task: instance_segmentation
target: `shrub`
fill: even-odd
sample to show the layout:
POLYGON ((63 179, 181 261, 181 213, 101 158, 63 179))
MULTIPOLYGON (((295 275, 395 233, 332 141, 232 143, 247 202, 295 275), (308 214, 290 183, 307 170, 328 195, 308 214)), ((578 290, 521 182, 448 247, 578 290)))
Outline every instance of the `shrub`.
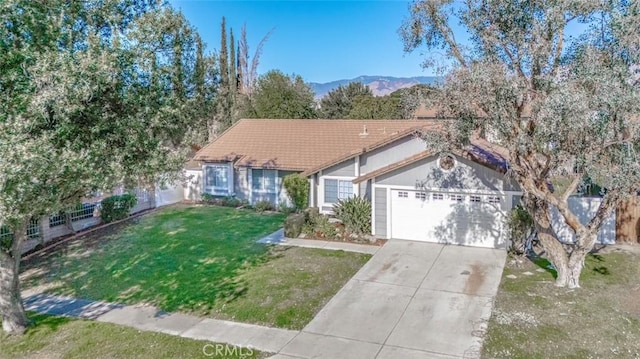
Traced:
POLYGON ((293 213, 288 216, 285 221, 284 226, 284 234, 286 238, 295 238, 300 235, 305 224, 305 218, 304 214, 300 213, 293 213))
POLYGON ((241 207, 248 205, 248 203, 246 200, 242 200, 232 196, 221 197, 221 206, 230 207, 236 208, 241 207))
POLYGON ((308 200, 310 187, 307 178, 297 173, 286 175, 283 180, 283 184, 290 198, 294 205, 298 210, 302 210, 308 206, 308 200))
POLYGON ((136 205, 137 201, 136 197, 130 194, 124 194, 122 195, 116 195, 103 199, 101 203, 101 219, 107 223, 122 219, 128 217, 131 209, 136 205))
POLYGON ((249 205, 248 201, 239 199, 233 196, 216 196, 205 192, 202 196, 202 201, 207 204, 215 205, 220 206, 237 208, 249 205))
POLYGON ((265 200, 261 200, 261 201, 256 202, 253 207, 256 211, 256 212, 261 213, 266 211, 270 211, 274 209, 273 205, 269 201, 265 200))
POLYGON ((305 211, 305 223, 302 228, 302 233, 309 236, 323 238, 328 238, 332 239, 336 237, 337 233, 337 230, 334 224, 330 222, 328 217, 324 215, 320 214, 316 208, 315 210, 305 211))
POLYGON ((506 223, 509 239, 509 243, 508 252, 517 255, 522 255, 527 253, 527 251, 531 249, 531 243, 535 236, 535 229, 533 220, 529 213, 520 205, 518 205, 512 209, 507 218, 506 223))
POLYGON ((314 235, 321 238, 329 238, 331 239, 336 237, 337 233, 336 228, 334 224, 330 222, 328 217, 324 215, 319 215, 321 216, 316 217, 314 225, 314 235))
POLYGON ((278 204, 277 210, 287 215, 291 214, 295 212, 296 212, 296 208, 293 206, 289 206, 286 202, 282 201, 278 204))
POLYGON ((343 200, 339 200, 334 206, 334 212, 336 217, 342 221, 348 231, 360 235, 371 233, 371 203, 364 198, 356 196, 343 200))
POLYGON ((215 204, 217 197, 214 196, 208 193, 203 193, 202 196, 202 202, 206 203, 207 204, 215 204))

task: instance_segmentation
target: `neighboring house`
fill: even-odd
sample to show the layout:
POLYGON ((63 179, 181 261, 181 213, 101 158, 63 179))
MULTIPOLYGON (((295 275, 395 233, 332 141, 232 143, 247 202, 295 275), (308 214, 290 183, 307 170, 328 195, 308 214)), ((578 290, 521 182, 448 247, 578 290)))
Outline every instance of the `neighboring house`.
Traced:
POLYGON ((504 152, 498 147, 483 140, 476 140, 464 151, 443 154, 429 152, 420 134, 426 131, 440 131, 445 123, 433 120, 245 120, 240 121, 196 154, 194 159, 202 164, 202 191, 213 195, 238 197, 253 203, 264 199, 276 205, 289 200, 282 186, 282 177, 297 171, 310 179, 310 206, 318 207, 323 213, 331 213, 338 200, 358 195, 372 201, 372 234, 381 238, 392 238, 491 247, 504 246, 506 232, 503 227, 503 218, 518 200, 521 193, 516 183, 504 175, 507 168, 504 152))

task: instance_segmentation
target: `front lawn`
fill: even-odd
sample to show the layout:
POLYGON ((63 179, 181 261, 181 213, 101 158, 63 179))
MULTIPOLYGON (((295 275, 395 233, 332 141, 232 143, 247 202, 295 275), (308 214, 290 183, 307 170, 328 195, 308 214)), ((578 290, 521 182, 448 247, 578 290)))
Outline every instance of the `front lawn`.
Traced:
POLYGON ((298 248, 273 247, 257 244, 256 240, 278 229, 285 218, 280 214, 259 214, 252 211, 210 206, 198 207, 182 207, 169 208, 135 219, 129 224, 81 238, 45 256, 31 260, 24 266, 23 287, 42 286, 49 293, 91 299, 132 304, 137 303, 150 304, 168 312, 181 311, 199 315, 295 329, 301 329, 313 316, 368 259, 369 255, 298 248))
POLYGON ((581 280, 582 288, 574 290, 555 288, 553 284, 553 271, 549 271, 546 260, 540 260, 539 266, 527 261, 516 267, 512 261, 505 269, 483 348, 483 358, 640 358, 640 254, 618 251, 588 256, 581 280))
POLYGON ((0 333, 0 357, 16 359, 23 358, 65 358, 69 359, 102 358, 150 358, 215 358, 219 359, 244 358, 264 358, 269 355, 247 348, 236 348, 230 347, 225 355, 215 355, 216 346, 224 346, 206 341, 188 339, 159 333, 138 331, 138 330, 107 323, 33 314, 30 318, 33 324, 23 336, 8 336, 0 333))

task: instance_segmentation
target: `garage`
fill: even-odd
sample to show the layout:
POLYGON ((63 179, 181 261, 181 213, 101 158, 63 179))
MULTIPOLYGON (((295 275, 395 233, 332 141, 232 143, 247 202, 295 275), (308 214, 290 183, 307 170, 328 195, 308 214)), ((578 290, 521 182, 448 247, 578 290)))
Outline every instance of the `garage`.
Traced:
POLYGON ((499 193, 470 193, 450 191, 438 191, 399 189, 390 189, 390 238, 493 248, 503 247, 505 235, 503 221, 506 212, 505 208, 506 196, 499 193))
POLYGON ((490 161, 456 154, 435 154, 426 153, 404 160, 358 178, 353 183, 364 183, 371 180, 372 196, 372 231, 377 237, 490 248, 505 248, 507 232, 505 220, 514 203, 518 203, 521 192, 516 182, 506 174, 506 166, 494 160, 490 161))

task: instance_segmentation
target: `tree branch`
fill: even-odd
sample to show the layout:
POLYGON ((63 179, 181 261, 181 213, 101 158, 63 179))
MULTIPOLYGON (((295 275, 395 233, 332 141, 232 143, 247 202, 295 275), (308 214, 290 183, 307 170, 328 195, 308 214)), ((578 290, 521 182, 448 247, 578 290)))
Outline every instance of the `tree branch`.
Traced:
POLYGON ((446 17, 442 16, 439 7, 436 2, 427 2, 426 4, 428 12, 432 18, 433 25, 434 25, 442 36, 446 44, 448 45, 452 52, 453 56, 457 59, 461 66, 466 68, 467 64, 460 50, 459 45, 455 40, 455 37, 451 28, 447 24, 446 17))
POLYGON ((528 191, 536 197, 543 200, 557 208, 559 212, 563 217, 566 223, 576 234, 585 230, 585 226, 580 222, 578 218, 569 208, 567 202, 560 200, 547 190, 547 191, 540 190, 531 178, 527 176, 524 180, 523 184, 526 191, 528 191))
POLYGON ((575 176, 571 183, 565 191, 561 198, 562 202, 567 202, 568 199, 570 195, 574 193, 581 182, 582 180, 582 176, 578 174, 579 175, 575 175, 575 176))

